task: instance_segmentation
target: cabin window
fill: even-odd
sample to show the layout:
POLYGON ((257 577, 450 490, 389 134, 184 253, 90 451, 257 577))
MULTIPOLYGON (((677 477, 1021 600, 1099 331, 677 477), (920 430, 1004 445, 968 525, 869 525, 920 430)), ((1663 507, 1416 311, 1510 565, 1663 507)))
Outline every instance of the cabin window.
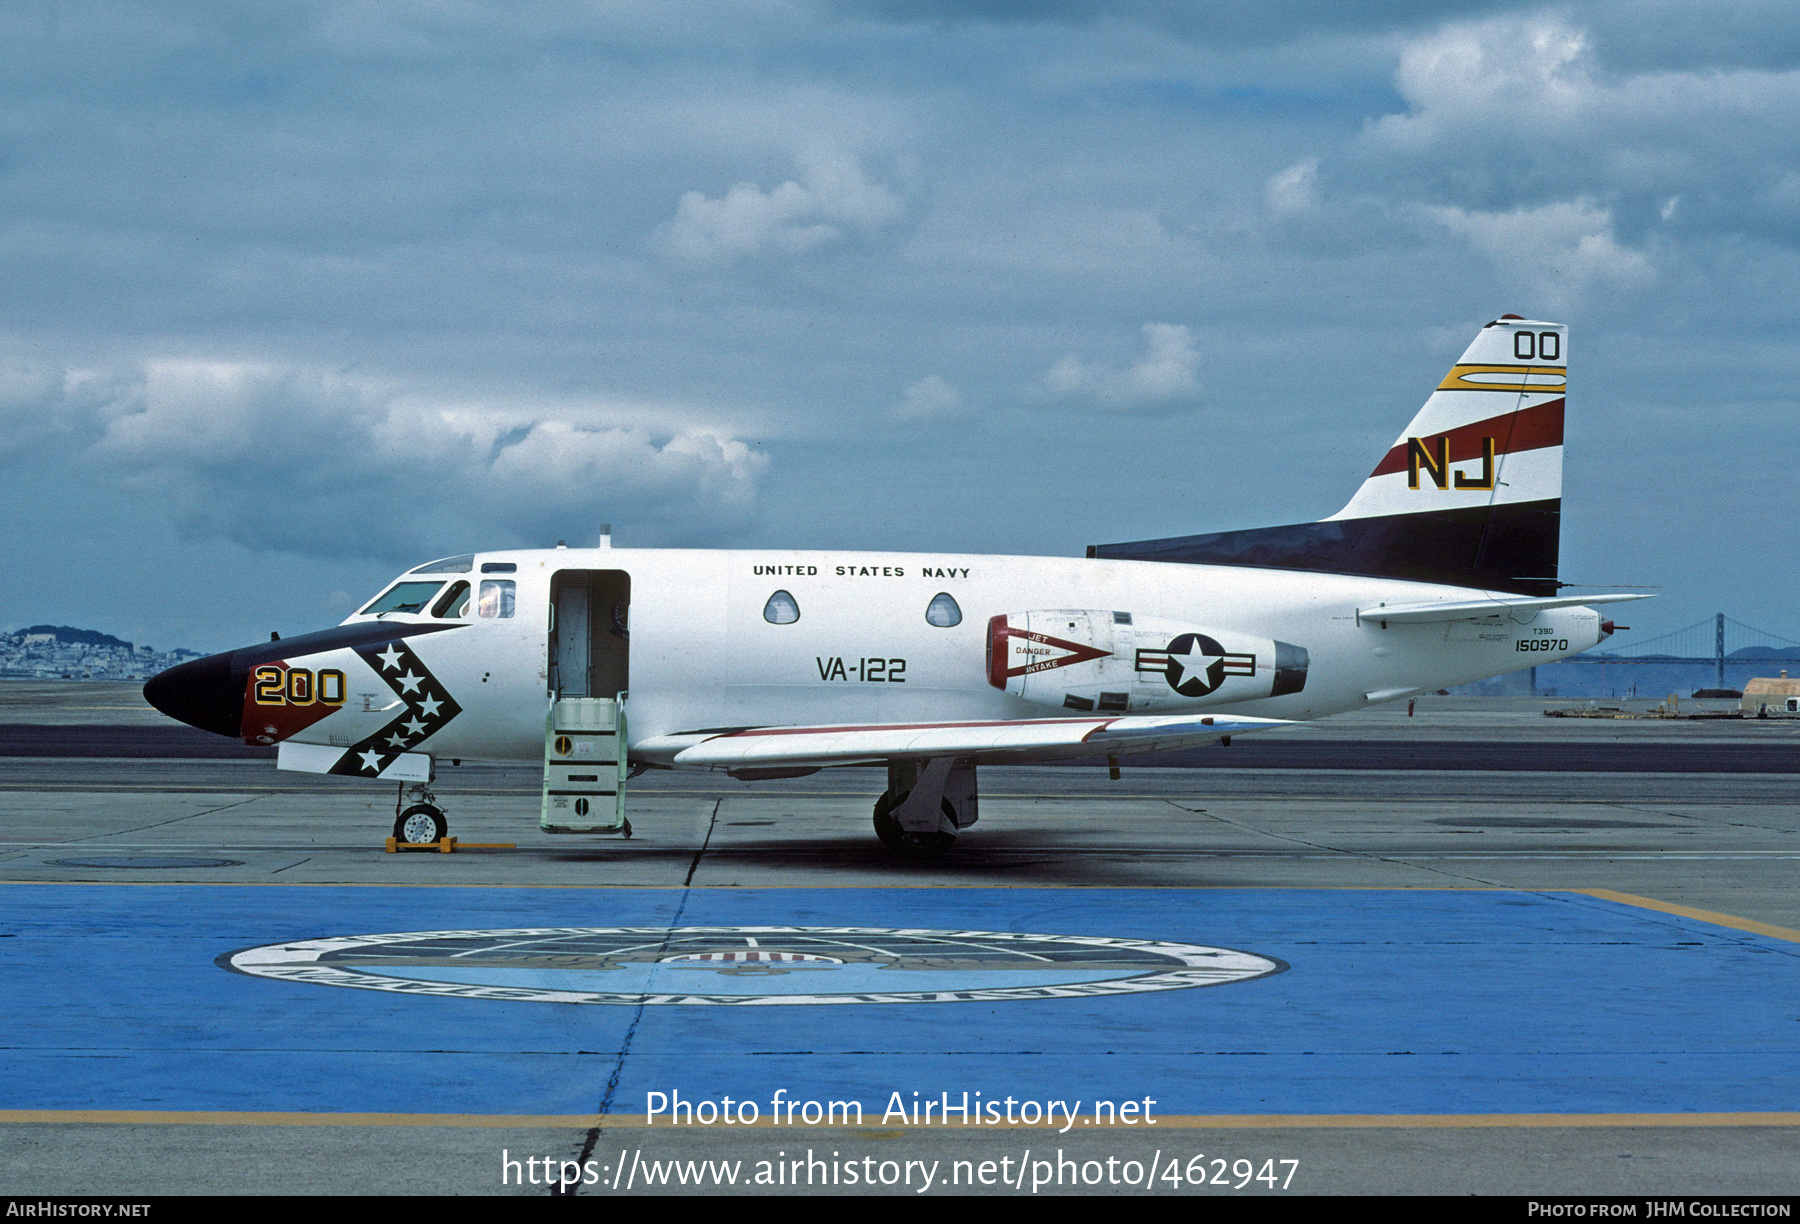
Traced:
POLYGON ((435 574, 468 573, 473 567, 473 553, 456 557, 441 559, 416 568, 409 572, 415 574, 435 574))
POLYGON ((460 581, 453 584, 437 601, 432 610, 432 616, 439 618, 464 618, 468 615, 470 599, 470 584, 466 581, 460 581))
POLYGON ((925 616, 928 623, 938 627, 952 627, 960 624, 963 616, 956 600, 948 593, 940 592, 929 603, 925 616))
POLYGON ((477 614, 483 618, 509 618, 514 616, 516 599, 516 583, 512 580, 483 580, 480 584, 477 614))
POLYGON ((381 615, 387 613, 419 613, 443 585, 443 582, 402 582, 390 589, 362 610, 362 615, 381 615))
POLYGON ((510 562, 487 562, 482 564, 481 569, 482 574, 497 573, 516 573, 516 563, 510 562))
POLYGON ((785 590, 778 590, 769 597, 763 610, 763 618, 771 624, 788 624, 796 622, 800 617, 800 612, 793 596, 785 590))

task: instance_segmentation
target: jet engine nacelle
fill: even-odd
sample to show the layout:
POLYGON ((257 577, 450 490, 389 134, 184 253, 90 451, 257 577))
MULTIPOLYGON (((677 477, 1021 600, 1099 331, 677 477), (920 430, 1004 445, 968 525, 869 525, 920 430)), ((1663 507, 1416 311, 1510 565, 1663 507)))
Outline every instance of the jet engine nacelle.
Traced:
POLYGON ((994 616, 988 625, 988 680, 994 687, 1033 703, 1069 710, 1126 713, 1172 712, 1300 692, 1307 681, 1308 651, 1284 642, 1117 611, 1039 610, 994 616))

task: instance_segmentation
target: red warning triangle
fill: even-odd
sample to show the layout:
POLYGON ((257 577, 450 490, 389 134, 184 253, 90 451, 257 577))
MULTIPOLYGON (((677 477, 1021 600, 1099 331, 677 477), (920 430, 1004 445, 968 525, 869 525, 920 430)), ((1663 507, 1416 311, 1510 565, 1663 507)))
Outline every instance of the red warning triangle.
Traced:
POLYGON ((1033 673, 1072 665, 1109 656, 1111 652, 1090 646, 1007 625, 995 635, 1003 640, 1009 637, 1029 644, 1009 648, 1006 656, 1008 664, 1003 674, 1008 679, 1033 673), (1016 656, 1022 654, 1027 661, 1023 665, 1012 666, 1016 656))

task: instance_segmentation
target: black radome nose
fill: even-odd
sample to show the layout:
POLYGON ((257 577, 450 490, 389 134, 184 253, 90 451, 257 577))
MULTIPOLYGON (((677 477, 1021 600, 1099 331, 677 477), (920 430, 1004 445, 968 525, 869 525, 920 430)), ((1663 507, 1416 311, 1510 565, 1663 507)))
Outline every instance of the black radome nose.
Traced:
POLYGON ((233 677, 230 652, 181 663, 154 676, 144 686, 143 695, 150 704, 162 713, 192 726, 235 739, 240 735, 246 676, 233 677))

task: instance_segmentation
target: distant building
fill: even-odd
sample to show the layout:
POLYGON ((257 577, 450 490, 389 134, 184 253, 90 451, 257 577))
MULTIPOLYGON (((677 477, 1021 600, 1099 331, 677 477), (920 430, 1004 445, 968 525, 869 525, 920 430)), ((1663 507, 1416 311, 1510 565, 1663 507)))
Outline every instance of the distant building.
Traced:
POLYGON ((1759 713, 1766 709, 1770 713, 1800 713, 1800 679, 1789 679, 1787 671, 1783 670, 1778 678, 1757 677, 1747 681, 1740 704, 1741 710, 1751 713, 1759 713))

